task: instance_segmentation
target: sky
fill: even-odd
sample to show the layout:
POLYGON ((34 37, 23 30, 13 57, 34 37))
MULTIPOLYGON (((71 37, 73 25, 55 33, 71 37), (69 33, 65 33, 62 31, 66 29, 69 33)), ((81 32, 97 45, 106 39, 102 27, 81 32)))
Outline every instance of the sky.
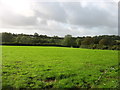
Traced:
POLYGON ((62 0, 15 0, 1 0, 0 3, 0 32, 22 33, 29 34, 34 34, 35 32, 39 34, 51 36, 64 36, 68 34, 72 35, 73 36, 87 36, 106 35, 117 35, 118 33, 118 0, 66 0, 68 1, 62 0))

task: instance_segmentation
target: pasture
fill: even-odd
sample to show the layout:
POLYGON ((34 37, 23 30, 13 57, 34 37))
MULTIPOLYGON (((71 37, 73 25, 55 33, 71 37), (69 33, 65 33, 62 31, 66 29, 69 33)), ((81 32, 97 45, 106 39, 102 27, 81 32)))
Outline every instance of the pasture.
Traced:
POLYGON ((53 88, 117 88, 118 86, 118 51, 114 50, 98 50, 86 49, 76 48, 56 47, 52 47, 32 46, 2 46, 2 79, 3 83, 2 84, 3 88, 42 88, 46 89, 53 88))

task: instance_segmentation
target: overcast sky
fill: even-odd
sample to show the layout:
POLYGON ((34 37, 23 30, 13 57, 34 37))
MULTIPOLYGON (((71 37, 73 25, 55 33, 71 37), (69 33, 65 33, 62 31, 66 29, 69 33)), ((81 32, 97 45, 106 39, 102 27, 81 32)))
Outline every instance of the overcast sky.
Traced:
POLYGON ((33 34, 36 32, 40 34, 44 34, 49 36, 53 36, 55 35, 59 36, 63 36, 67 34, 70 34, 74 36, 84 36, 105 35, 117 35, 118 33, 118 5, 117 7, 118 4, 116 0, 108 0, 104 1, 96 0, 81 0, 79 3, 78 0, 75 2, 72 1, 72 0, 69 2, 59 2, 59 0, 55 0, 51 2, 41 2, 41 0, 1 0, 0 3, 0 12, 1 10, 0 17, 1 22, 0 25, 0 32, 7 32, 18 33, 33 34))

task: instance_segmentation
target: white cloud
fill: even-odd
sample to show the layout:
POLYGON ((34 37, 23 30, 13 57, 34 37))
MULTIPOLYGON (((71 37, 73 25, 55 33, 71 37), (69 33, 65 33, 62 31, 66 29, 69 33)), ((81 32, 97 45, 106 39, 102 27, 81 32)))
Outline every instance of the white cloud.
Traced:
POLYGON ((31 8, 31 2, 30 4, 29 0, 1 0, 2 7, 1 8, 10 10, 11 11, 17 13, 15 14, 19 14, 27 17, 34 16, 34 13, 32 9, 31 8))
POLYGON ((1 3, 0 9, 1 8, 2 12, 0 15, 0 19, 2 22, 1 30, 3 33, 3 31, 19 33, 25 33, 32 34, 35 32, 37 32, 41 34, 54 35, 63 36, 67 34, 70 34, 74 36, 94 35, 109 34, 117 34, 117 20, 118 16, 117 3, 110 1, 112 2, 107 2, 103 1, 99 2, 88 1, 76 2, 41 2, 37 0, 33 1, 31 0, 29 3, 27 0, 27 3, 23 1, 21 1, 17 7, 18 2, 14 1, 17 3, 11 3, 8 8, 6 5, 6 4, 1 3))

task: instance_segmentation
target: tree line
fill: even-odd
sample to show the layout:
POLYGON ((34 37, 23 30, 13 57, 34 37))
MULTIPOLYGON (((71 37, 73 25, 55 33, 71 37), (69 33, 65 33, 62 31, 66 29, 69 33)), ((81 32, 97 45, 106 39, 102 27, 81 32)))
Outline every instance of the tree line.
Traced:
POLYGON ((96 36, 90 37, 92 36, 76 37, 72 37, 72 35, 66 35, 63 37, 54 36, 52 37, 45 35, 39 35, 38 33, 34 33, 34 35, 22 34, 18 34, 3 32, 4 33, 0 33, 0 37, 2 38, 2 42, 1 45, 22 45, 39 46, 55 46, 68 47, 81 48, 98 49, 103 49, 116 50, 120 50, 120 36, 116 35, 106 35, 96 36))

